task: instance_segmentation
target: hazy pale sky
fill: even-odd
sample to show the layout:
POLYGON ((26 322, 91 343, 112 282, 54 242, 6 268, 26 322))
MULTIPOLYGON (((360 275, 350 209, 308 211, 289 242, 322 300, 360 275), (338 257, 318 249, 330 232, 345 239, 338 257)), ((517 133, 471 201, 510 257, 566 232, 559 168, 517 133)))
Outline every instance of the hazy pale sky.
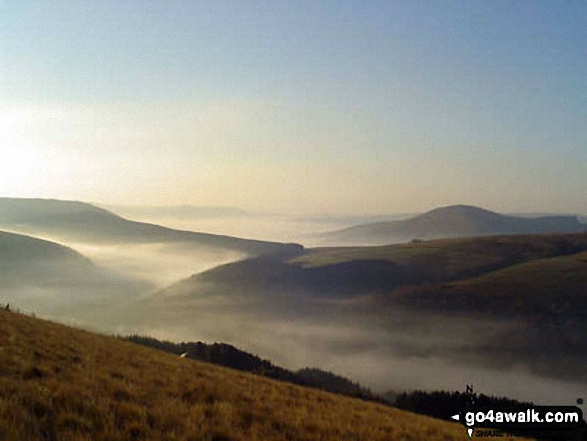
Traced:
POLYGON ((294 213, 370 213, 413 212, 453 203, 475 204, 500 211, 587 212, 587 4, 584 0, 390 1, 145 1, 51 1, 1 0, 0 5, 0 195, 73 199, 116 204, 155 204, 232 205, 251 210, 294 213))

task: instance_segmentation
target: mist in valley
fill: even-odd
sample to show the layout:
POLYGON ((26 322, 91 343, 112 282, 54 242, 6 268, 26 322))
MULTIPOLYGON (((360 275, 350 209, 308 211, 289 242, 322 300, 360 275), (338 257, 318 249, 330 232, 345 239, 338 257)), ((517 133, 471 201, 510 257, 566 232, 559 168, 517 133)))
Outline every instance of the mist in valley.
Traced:
POLYGON ((357 243, 324 236, 326 233, 359 224, 379 221, 398 220, 408 218, 412 214, 360 215, 328 215, 300 216, 275 213, 255 213, 228 207, 154 207, 132 206, 106 206, 112 211, 127 218, 143 222, 147 222, 181 230, 197 231, 258 240, 301 243, 306 247, 357 245, 357 243))
POLYGON ((478 392, 550 404, 572 404, 585 388, 584 380, 564 380, 533 373, 529 365, 513 362, 497 352, 487 353, 482 350, 499 332, 495 323, 481 323, 467 319, 447 319, 398 311, 383 321, 366 308, 360 306, 315 304, 283 299, 283 293, 273 295, 279 299, 269 306, 251 298, 240 298, 229 295, 206 299, 194 304, 167 298, 165 308, 160 304, 142 304, 120 320, 116 332, 124 334, 134 333, 177 342, 184 341, 225 342, 269 360, 275 364, 294 370, 309 366, 327 370, 361 383, 376 392, 403 391, 416 389, 437 390, 464 390, 466 384, 473 384, 478 392))
MULTIPOLYGON (((99 266, 119 273, 134 279, 144 281, 152 285, 151 290, 161 289, 173 283, 192 275, 223 264, 233 262, 245 258, 246 254, 228 250, 215 249, 193 246, 188 243, 165 243, 131 244, 118 245, 114 244, 103 244, 71 243, 71 247, 88 257, 99 266)), ((150 294, 147 290, 144 294, 150 294)))
MULTIPOLYGON (((471 383, 477 393, 550 405, 573 405, 587 396, 587 124, 587 34, 587 2, 510 1, 244 2, 214 1, 148 2, 8 2, 0 6, 0 307, 107 335, 151 337, 172 342, 225 343, 293 371, 308 367, 329 371, 387 396, 416 390, 464 392, 471 383)), ((56 440, 62 428, 81 438, 146 438, 158 426, 172 438, 193 427, 211 439, 271 438, 262 430, 269 423, 276 439, 341 438, 365 415, 345 412, 335 418, 330 438, 318 431, 336 406, 304 396, 269 409, 259 386, 224 384, 222 375, 198 378, 187 367, 192 354, 168 364, 160 353, 161 378, 146 373, 153 366, 146 354, 103 343, 109 364, 102 367, 96 348, 74 348, 82 363, 69 358, 75 338, 59 332, 39 351, 25 326, 47 329, 38 322, 1 311, 24 328, 8 346, 22 365, 5 385, 0 411, 12 414, 16 428, 56 440), (80 395, 63 409, 53 405, 68 395, 70 371, 80 375, 80 395), (184 395, 168 394, 165 403, 142 391, 161 390, 159 379, 184 395), (104 424, 95 419, 95 397, 106 406, 104 424), (96 395, 108 382, 124 393, 96 395), (22 398, 38 386, 39 402, 22 398), (85 378, 86 367, 108 368, 85 378), (194 382, 186 385, 172 369, 194 382), (52 356, 38 361, 37 351, 52 356), (250 391, 256 403, 244 403, 250 391)), ((426 437, 408 433, 410 416, 389 410, 390 422, 382 412, 369 433, 393 439, 426 437)), ((450 439, 450 431, 423 419, 417 422, 431 438, 450 439)))
POLYGON ((19 232, 0 232, 0 304, 10 304, 15 309, 42 317, 109 333, 125 325, 137 304, 143 299, 173 283, 194 274, 219 265, 244 258, 246 254, 232 250, 203 246, 188 242, 121 244, 85 241, 81 242, 68 241, 45 232, 34 236, 24 235, 19 232))
MULTIPOLYGON (((85 242, 63 243, 87 259, 85 272, 70 263, 52 267, 60 276, 53 279, 47 276, 40 282, 8 286, 8 277, 4 277, 4 300, 26 312, 103 333, 123 335, 137 334, 174 341, 224 342, 267 359, 275 364, 294 370, 308 366, 321 368, 346 377, 378 392, 420 389, 433 390, 463 390, 466 384, 473 384, 478 392, 550 404, 571 404, 585 390, 583 379, 564 379, 536 374, 530 366, 495 351, 495 341, 511 330, 511 324, 423 314, 405 310, 388 310, 384 316, 360 296, 354 299, 315 299, 311 293, 261 291, 254 293, 237 290, 224 291, 221 285, 190 294, 164 289, 196 273, 245 258, 246 254, 230 250, 197 246, 188 242, 127 244, 123 245, 85 242)), ((318 233, 340 227, 342 220, 307 220, 284 217, 229 217, 218 218, 184 219, 175 218, 168 221, 168 226, 253 238, 300 242, 307 246, 316 244, 318 233)))

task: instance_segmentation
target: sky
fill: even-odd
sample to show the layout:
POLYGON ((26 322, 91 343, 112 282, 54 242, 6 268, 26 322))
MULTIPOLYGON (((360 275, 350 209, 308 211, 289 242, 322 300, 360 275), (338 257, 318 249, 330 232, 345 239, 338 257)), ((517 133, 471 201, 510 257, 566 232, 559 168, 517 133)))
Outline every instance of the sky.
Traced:
POLYGON ((442 205, 465 203, 505 212, 587 213, 587 3, 581 0, 391 1, 178 1, 54 1, 0 0, 0 196, 75 199, 106 204, 237 206, 249 210, 293 214, 376 214, 424 211, 442 205))

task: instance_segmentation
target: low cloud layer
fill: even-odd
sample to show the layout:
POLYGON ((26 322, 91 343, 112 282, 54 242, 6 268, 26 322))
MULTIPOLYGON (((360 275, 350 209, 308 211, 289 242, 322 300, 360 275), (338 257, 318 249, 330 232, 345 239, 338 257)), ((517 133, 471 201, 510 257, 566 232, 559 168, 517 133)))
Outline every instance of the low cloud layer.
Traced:
MULTIPOLYGON (((50 284, 5 287, 1 301, 42 316, 101 332, 127 335, 134 333, 175 341, 225 342, 260 356, 286 368, 318 367, 347 377, 377 391, 422 389, 435 390, 461 390, 471 382, 478 392, 534 401, 546 404, 571 404, 584 393, 586 385, 580 382, 549 378, 531 372, 528 366, 503 359, 481 349, 490 346, 502 333, 512 331, 505 323, 421 315, 393 310, 387 315, 376 314, 360 302, 316 302, 291 294, 266 292, 246 296, 234 291, 202 296, 196 291, 191 298, 152 296, 155 292, 181 279, 216 266, 244 258, 242 254, 224 250, 208 251, 180 244, 104 245, 72 243, 68 245, 94 261, 98 276, 94 279, 81 278, 70 269, 64 269, 60 281, 50 284)), ((291 220, 281 224, 264 219, 268 229, 258 226, 256 238, 284 233, 279 239, 292 238, 284 235, 291 220)), ((253 230, 255 219, 240 220, 232 219, 224 227, 223 233, 253 230)), ((324 223, 320 221, 297 230, 308 234, 324 223)))

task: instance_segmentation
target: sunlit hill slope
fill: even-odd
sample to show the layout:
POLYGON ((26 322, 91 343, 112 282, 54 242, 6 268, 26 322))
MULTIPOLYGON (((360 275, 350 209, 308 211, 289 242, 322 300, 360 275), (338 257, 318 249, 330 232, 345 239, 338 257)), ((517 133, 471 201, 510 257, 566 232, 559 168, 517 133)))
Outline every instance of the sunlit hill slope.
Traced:
POLYGON ((182 358, 111 337, 102 336, 2 310, 0 318, 0 440, 161 440, 342 440, 466 440, 467 436, 462 426, 424 417, 376 404, 278 382, 261 377, 182 358))

